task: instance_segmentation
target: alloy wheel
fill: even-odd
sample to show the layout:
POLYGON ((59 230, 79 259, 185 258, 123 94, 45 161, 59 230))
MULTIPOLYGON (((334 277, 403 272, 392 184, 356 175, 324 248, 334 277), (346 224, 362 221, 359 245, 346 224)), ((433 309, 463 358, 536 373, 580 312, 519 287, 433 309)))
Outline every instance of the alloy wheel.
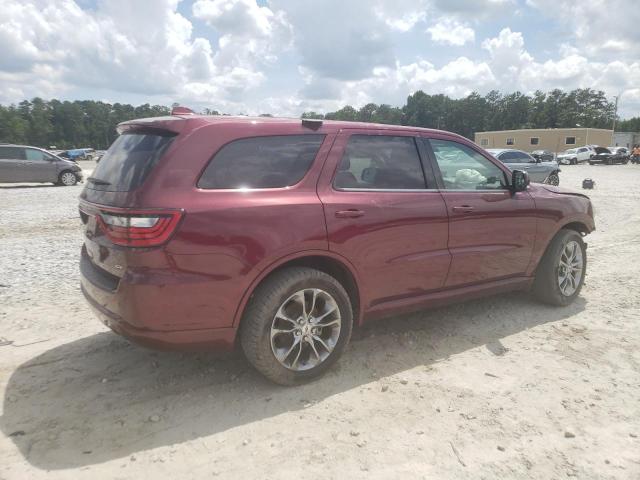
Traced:
POLYGON ((282 303, 272 321, 270 333, 271 348, 275 357, 281 365, 290 370, 297 371, 309 370, 319 365, 329 357, 339 340, 341 327, 341 316, 337 302, 330 294, 323 290, 314 288, 308 288, 295 293, 282 303))
POLYGON ((584 267, 583 251, 577 241, 569 241, 564 247, 560 256, 557 281, 561 292, 564 296, 569 297, 573 295, 577 290, 582 279, 584 267))

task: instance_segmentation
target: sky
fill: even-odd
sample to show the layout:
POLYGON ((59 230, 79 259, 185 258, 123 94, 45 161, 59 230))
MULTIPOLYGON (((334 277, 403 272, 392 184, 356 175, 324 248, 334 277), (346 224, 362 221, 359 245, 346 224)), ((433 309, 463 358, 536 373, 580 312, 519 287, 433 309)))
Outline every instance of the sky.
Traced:
POLYGON ((370 102, 400 106, 417 90, 459 98, 477 90, 483 94, 493 89, 503 92, 585 88, 603 89, 611 100, 618 95, 620 117, 640 116, 640 4, 635 0, 163 0, 0 0, 0 103, 7 104, 34 97, 170 105, 175 102, 198 111, 206 108, 232 114, 261 114, 298 116, 304 111, 330 112, 348 104, 358 107, 370 102))

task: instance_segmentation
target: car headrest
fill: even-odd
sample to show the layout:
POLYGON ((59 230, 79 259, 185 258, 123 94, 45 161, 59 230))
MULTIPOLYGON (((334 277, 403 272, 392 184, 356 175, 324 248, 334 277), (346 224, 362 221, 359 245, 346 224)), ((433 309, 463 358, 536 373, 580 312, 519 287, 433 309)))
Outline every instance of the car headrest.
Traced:
POLYGON ((345 155, 342 159, 339 167, 339 171, 346 171, 350 169, 350 159, 348 155, 345 155))

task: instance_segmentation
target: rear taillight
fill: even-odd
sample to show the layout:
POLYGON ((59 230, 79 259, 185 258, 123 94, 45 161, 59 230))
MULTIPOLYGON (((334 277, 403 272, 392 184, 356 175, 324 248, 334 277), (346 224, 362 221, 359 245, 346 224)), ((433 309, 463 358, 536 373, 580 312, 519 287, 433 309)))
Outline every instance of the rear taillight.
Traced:
POLYGON ((96 217, 100 228, 114 244, 132 247, 151 247, 158 246, 166 242, 174 232, 184 212, 173 210, 161 210, 128 212, 101 210, 96 217))

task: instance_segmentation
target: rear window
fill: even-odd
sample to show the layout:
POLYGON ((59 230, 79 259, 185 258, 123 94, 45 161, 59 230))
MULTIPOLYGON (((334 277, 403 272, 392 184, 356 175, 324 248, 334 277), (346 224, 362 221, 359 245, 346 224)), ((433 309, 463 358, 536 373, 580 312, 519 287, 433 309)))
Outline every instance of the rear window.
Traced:
POLYGON ((325 135, 310 134, 304 135, 271 136, 247 138, 234 141, 221 148, 211 161, 203 173, 198 183, 198 187, 204 189, 230 189, 281 188, 294 185, 302 179, 311 166, 324 139, 325 135))
POLYGON ((19 160, 23 160, 26 158, 25 155, 24 148, 12 147, 0 147, 0 159, 19 160))
POLYGON ((176 135, 170 132, 159 132, 147 133, 135 132, 133 133, 125 133, 118 137, 101 159, 88 181, 89 188, 106 191, 130 191, 140 186, 165 152, 176 135))

